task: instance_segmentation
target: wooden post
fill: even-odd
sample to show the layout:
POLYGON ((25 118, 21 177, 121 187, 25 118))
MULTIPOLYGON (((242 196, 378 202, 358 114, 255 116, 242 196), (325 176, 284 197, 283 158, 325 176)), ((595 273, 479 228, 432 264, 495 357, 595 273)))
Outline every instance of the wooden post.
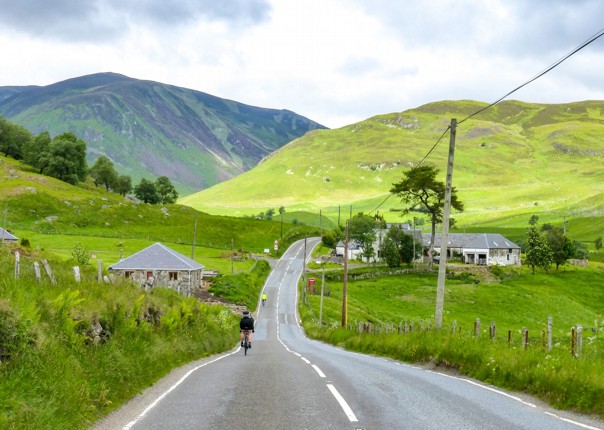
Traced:
POLYGON ((475 337, 479 337, 480 335, 480 318, 476 318, 474 325, 474 333, 475 337))
POLYGON ((103 273, 102 275, 103 267, 102 260, 98 260, 98 267, 97 282, 101 283, 103 279, 103 273))
POLYGON ((17 250, 15 253, 15 279, 17 279, 19 278, 20 270, 20 254, 17 250))
POLYGON ((39 264, 37 261, 33 263, 35 276, 38 283, 42 282, 41 281, 41 273, 39 264))
POLYGON ((583 329, 582 325, 577 325, 576 328, 576 357, 580 357, 580 356, 582 352, 582 339, 583 329))
POLYGON ((528 332, 527 328, 523 327, 522 330, 522 346, 526 351, 528 344, 528 332))
POLYGON ((572 356, 576 356, 575 353, 575 327, 572 327, 571 330, 571 354, 572 356))
POLYGON ((320 308, 319 323, 319 328, 322 328, 322 320, 323 302, 324 292, 325 272, 325 266, 323 265, 322 275, 321 286, 320 308))
POLYGON ((549 353, 552 350, 553 344, 552 338, 553 334, 553 317, 549 316, 551 317, 548 317, 547 330, 547 349, 549 353))
POLYGON ((508 330, 508 348, 511 347, 512 331, 513 330, 508 330))
POLYGON ((56 285, 56 280, 53 275, 51 268, 47 260, 43 259, 45 260, 42 260, 42 263, 48 276, 50 280, 52 285, 56 285))
POLYGON ((490 326, 490 339, 493 340, 495 339, 496 335, 496 326, 494 321, 491 321, 490 326))
POLYGON ((347 285, 348 267, 349 231, 349 219, 346 222, 345 234, 344 259, 344 264, 342 300, 342 326, 345 326, 347 321, 347 285))
POLYGON ((455 333, 457 329, 457 320, 454 320, 452 326, 452 333, 455 333))

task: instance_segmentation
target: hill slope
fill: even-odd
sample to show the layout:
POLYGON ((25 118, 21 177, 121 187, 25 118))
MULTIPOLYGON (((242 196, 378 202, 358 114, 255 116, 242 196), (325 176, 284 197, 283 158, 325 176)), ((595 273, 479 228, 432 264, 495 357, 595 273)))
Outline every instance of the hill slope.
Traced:
MULTIPOLYGON (((508 100, 458 126, 453 183, 466 207, 464 214, 454 216, 462 223, 506 218, 534 212, 559 213, 570 216, 603 216, 604 196, 604 142, 601 137, 604 133, 604 101, 591 101, 558 105, 532 104, 508 100)), ((212 213, 249 214, 264 208, 285 206, 287 210, 304 209, 337 216, 338 205, 353 205, 355 210, 368 212, 380 207, 380 213, 401 209, 399 200, 394 197, 387 199, 392 183, 400 181, 404 171, 420 162, 442 135, 453 117, 463 119, 487 104, 470 101, 449 101, 430 104, 403 112, 377 116, 336 130, 315 130, 294 141, 272 154, 254 169, 228 181, 182 199, 181 203, 212 213)), ((449 139, 447 135, 424 162, 439 167, 443 182, 445 178, 449 139)), ((400 221, 398 213, 386 216, 400 221)), ((523 226, 529 219, 523 215, 523 226)))
POLYGON ((27 128, 35 134, 48 130, 53 136, 70 130, 87 142, 89 164, 100 155, 105 155, 112 159, 120 173, 132 176, 135 181, 143 177, 168 176, 182 193, 194 192, 235 176, 255 166, 263 157, 310 130, 325 127, 290 111, 253 107, 200 92, 155 82, 138 80, 114 73, 101 73, 72 79, 42 87, 0 87, 0 115, 27 128))

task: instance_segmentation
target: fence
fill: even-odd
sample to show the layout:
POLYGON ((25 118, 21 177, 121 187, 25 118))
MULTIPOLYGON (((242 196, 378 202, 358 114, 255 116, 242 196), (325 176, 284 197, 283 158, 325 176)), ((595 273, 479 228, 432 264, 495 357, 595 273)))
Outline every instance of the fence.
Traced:
MULTIPOLYGON (((348 324, 347 329, 355 331, 360 334, 398 334, 402 335, 414 332, 424 332, 432 330, 433 326, 433 320, 425 320, 413 321, 405 320, 397 324, 387 323, 356 322, 353 324, 348 324)), ((515 345, 515 339, 519 336, 522 350, 527 350, 531 345, 539 347, 545 351, 550 352, 553 347, 553 317, 548 317, 547 324, 547 329, 541 330, 530 330, 525 327, 516 330, 508 329, 506 333, 508 347, 515 345), (538 332, 538 337, 531 338, 529 334, 538 332)), ((578 358, 582 354, 584 329, 582 325, 578 324, 570 328, 569 349, 572 355, 578 358)), ((470 333, 473 337, 478 338, 483 336, 480 319, 476 318, 470 333)), ((491 321, 489 325, 488 334, 490 340, 494 341, 498 340, 496 323, 491 321)), ((450 329, 452 333, 461 333, 465 331, 458 325, 456 319, 452 324, 450 329)), ((599 328, 592 328, 591 331, 597 335, 599 328)))

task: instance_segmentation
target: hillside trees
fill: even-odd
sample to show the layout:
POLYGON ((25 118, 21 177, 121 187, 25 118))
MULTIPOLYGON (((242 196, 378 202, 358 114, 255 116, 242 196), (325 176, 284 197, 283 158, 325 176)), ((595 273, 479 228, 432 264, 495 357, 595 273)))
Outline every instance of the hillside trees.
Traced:
POLYGON ((52 139, 48 131, 44 131, 36 136, 24 145, 23 152, 23 160, 28 164, 38 169, 39 173, 43 172, 47 165, 48 155, 50 146, 52 139))
POLYGON ((72 133, 68 132, 54 137, 49 145, 48 152, 44 155, 40 161, 44 166, 41 173, 54 177, 68 183, 75 185, 86 179, 87 170, 86 157, 86 143, 72 133))
POLYGON ((376 224, 376 219, 361 212, 351 218, 349 224, 349 238, 357 241, 363 246, 363 256, 367 259, 367 263, 375 254, 373 247, 373 244, 376 239, 375 228, 380 226, 379 219, 376 224))
POLYGON ((552 252, 552 259, 556 266, 556 270, 558 270, 559 266, 564 264, 567 260, 574 257, 575 253, 575 247, 572 242, 564 233, 563 229, 559 227, 550 227, 549 229, 544 230, 545 238, 552 252))
MULTIPOLYGON (((429 253, 433 255, 434 244, 436 231, 436 224, 442 222, 446 187, 444 182, 437 181, 438 169, 431 166, 423 165, 406 171, 403 178, 400 182, 394 184, 389 192, 400 197, 402 202, 408 206, 403 209, 403 214, 407 214, 419 205, 422 209, 426 210, 431 222, 431 237, 429 253)), ((460 212, 464 210, 464 204, 458 199, 455 187, 451 193, 451 207, 460 212)))
POLYGON ((538 220, 537 216, 533 215, 529 221, 529 226, 526 233, 525 252, 525 261, 532 269, 532 273, 535 274, 535 268, 538 267, 547 270, 553 261, 553 253, 542 232, 537 228, 538 220))
POLYGON ((161 199, 157 191, 155 183, 145 178, 142 178, 138 185, 134 186, 134 195, 140 200, 146 203, 152 204, 156 204, 160 203, 161 199))
POLYGON ((118 174, 114 167, 113 163, 108 157, 101 155, 90 169, 89 174, 93 179, 95 186, 104 185, 108 192, 111 188, 114 188, 118 178, 118 174))
POLYGON ((115 192, 123 196, 125 196, 133 190, 132 181, 132 177, 125 175, 120 175, 117 179, 113 188, 115 192))
POLYGON ((160 203, 165 204, 171 204, 176 202, 178 198, 179 194, 175 188, 172 184, 167 176, 159 176, 155 182, 156 189, 158 194, 160 198, 160 203))
POLYGON ((13 123, 0 116, 0 152, 17 160, 23 159, 23 147, 32 140, 32 136, 30 132, 22 126, 13 123))

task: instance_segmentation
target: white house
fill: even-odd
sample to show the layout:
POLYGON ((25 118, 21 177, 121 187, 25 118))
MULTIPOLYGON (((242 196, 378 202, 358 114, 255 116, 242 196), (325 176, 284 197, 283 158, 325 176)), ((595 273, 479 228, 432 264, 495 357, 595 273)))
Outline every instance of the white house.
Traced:
POLYGON ((13 243, 17 243, 19 239, 6 230, 0 227, 0 242, 13 243))
MULTIPOLYGON (((521 247, 499 234, 487 233, 450 233, 448 236, 447 254, 448 258, 455 254, 462 256, 464 263, 468 264, 491 265, 521 265, 521 247)), ((441 247, 442 243, 441 234, 437 233, 435 237, 434 250, 441 254, 441 247)), ((431 234, 425 233, 423 236, 425 247, 429 247, 430 243, 431 234)))
MULTIPOLYGON (((364 251, 362 245, 358 241, 354 240, 350 240, 348 244, 348 260, 357 259, 361 259, 364 251)), ((337 257, 344 257, 345 247, 344 241, 339 241, 336 246, 335 251, 337 257)))

